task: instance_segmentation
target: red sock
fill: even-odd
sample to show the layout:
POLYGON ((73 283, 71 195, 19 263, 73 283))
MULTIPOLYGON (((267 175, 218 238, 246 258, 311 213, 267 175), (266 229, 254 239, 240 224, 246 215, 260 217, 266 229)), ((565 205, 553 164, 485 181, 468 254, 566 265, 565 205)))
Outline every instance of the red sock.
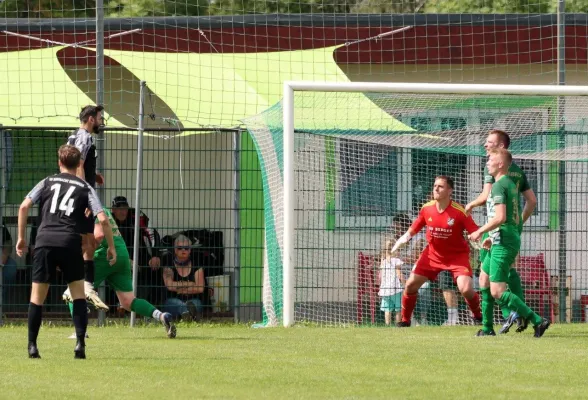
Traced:
POLYGON ((471 299, 464 298, 468 306, 476 319, 481 319, 482 315, 480 307, 480 300, 479 295, 476 291, 474 295, 471 299))
POLYGON ((416 305, 418 294, 415 293, 411 295, 403 294, 402 299, 402 309, 401 314, 403 322, 410 322, 414 309, 416 305))

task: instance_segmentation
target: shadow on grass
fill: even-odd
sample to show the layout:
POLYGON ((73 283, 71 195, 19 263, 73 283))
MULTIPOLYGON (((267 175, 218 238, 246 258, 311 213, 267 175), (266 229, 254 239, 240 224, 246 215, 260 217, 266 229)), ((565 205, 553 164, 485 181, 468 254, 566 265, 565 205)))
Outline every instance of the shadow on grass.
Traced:
POLYGON ((157 357, 156 355, 148 356, 136 356, 129 355, 125 356, 115 356, 111 357, 107 356, 88 356, 89 359, 96 360, 114 360, 137 361, 171 361, 169 360, 178 361, 194 361, 194 357, 180 357, 174 356, 173 358, 167 357, 157 357))
MULTIPOLYGON (((183 336, 179 332, 177 337, 173 339, 167 339, 171 341, 186 340, 195 340, 199 341, 206 340, 229 341, 256 341, 261 340, 260 338, 238 337, 225 337, 205 336, 193 335, 187 336, 183 336)), ((159 341, 162 340, 162 337, 133 337, 127 339, 132 341, 139 340, 155 340, 159 341)))
POLYGON ((541 339, 548 338, 568 338, 575 337, 588 338, 588 331, 584 332, 580 332, 560 333, 553 333, 553 334, 548 331, 547 331, 541 339))

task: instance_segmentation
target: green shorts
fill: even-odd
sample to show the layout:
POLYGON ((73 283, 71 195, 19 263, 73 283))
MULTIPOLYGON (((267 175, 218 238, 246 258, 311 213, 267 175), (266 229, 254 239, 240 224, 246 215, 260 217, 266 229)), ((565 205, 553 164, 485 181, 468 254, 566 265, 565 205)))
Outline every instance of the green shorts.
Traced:
POLYGON ((402 291, 394 295, 382 297, 381 306, 381 310, 387 312, 397 312, 401 311, 402 291))
POLYGON ((482 265, 482 271, 489 275, 490 282, 505 283, 509 281, 508 279, 511 267, 515 261, 518 251, 518 250, 500 245, 493 245, 487 256, 486 256, 482 265))
POLYGON ((122 255, 117 258, 115 265, 111 266, 106 259, 100 257, 95 259, 95 278, 94 287, 98 287, 105 280, 115 291, 126 292, 133 292, 132 281, 132 277, 130 259, 122 255))
MULTIPOLYGON (((489 251, 485 249, 481 248, 479 251, 480 257, 480 262, 483 264, 486 257, 489 253, 489 251)), ((485 239, 487 239, 489 236, 488 232, 484 233, 483 232, 480 243, 483 243, 485 239)))

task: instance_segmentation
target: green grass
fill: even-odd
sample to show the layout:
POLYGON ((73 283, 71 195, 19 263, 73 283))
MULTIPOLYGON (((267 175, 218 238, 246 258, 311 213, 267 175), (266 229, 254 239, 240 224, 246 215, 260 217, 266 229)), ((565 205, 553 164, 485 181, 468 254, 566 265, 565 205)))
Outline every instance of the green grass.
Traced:
POLYGON ((585 398, 588 393, 586 373, 588 369, 588 325, 553 325, 542 339, 534 339, 531 332, 496 337, 474 338, 475 327, 420 327, 400 330, 392 328, 327 328, 305 327, 262 329, 228 325, 179 326, 176 340, 165 339, 162 328, 153 326, 134 328, 124 327, 90 328, 86 360, 73 360, 74 341, 65 338, 73 332, 71 328, 44 326, 40 332, 39 346, 43 360, 28 360, 26 352, 26 326, 11 326, 0 328, 0 398, 9 399, 58 398, 170 398, 174 399, 207 398, 345 398, 460 399, 543 398, 572 399, 585 398))

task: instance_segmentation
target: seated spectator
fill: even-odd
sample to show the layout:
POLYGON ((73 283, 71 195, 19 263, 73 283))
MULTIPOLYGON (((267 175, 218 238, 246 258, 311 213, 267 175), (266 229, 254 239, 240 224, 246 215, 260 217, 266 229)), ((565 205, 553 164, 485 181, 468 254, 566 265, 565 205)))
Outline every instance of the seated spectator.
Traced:
POLYGON ((163 270, 163 279, 168 292, 166 302, 163 308, 165 312, 168 312, 176 318, 181 317, 183 321, 197 320, 202 311, 202 303, 199 297, 204 292, 205 286, 204 271, 202 267, 193 266, 191 258, 191 248, 192 244, 189 238, 183 235, 179 235, 174 242, 174 256, 168 258, 165 262, 163 270))
MULTIPOLYGON (((205 282, 208 282, 208 278, 224 274, 224 256, 223 231, 212 231, 200 228, 201 229, 187 229, 178 231, 170 235, 164 236, 161 240, 161 255, 162 265, 172 265, 171 261, 167 262, 167 258, 171 258, 175 257, 173 248, 175 239, 180 235, 186 236, 192 244, 191 253, 192 267, 202 267, 204 270, 204 276, 205 282)), ((211 303, 214 292, 213 288, 207 286, 208 289, 198 296, 202 303, 204 318, 211 316, 213 309, 211 303)))
POLYGON ((11 236, 7 228, 3 224, 2 229, 2 249, 0 263, 2 266, 1 270, 2 276, 2 303, 4 306, 8 305, 9 301, 12 300, 9 295, 9 290, 13 293, 12 289, 16 283, 17 265, 15 260, 11 257, 12 249, 12 243, 11 236))
MULTIPOLYGON (((144 213, 140 212, 139 217, 140 236, 138 265, 141 267, 138 274, 138 287, 139 295, 154 304, 160 305, 163 302, 161 290, 163 283, 159 269, 160 265, 160 258, 159 254, 160 240, 156 230, 149 226, 149 219, 144 213)), ((136 209, 130 208, 126 197, 122 196, 117 196, 112 199, 111 210, 120 232, 125 242, 133 265, 134 233, 135 219, 137 214, 136 209)))
MULTIPOLYGON (((130 256, 133 257, 134 233, 135 219, 136 215, 135 210, 130 208, 126 197, 122 196, 115 196, 112 202, 111 210, 121 234, 126 244, 130 256)), ((159 252, 157 248, 159 244, 158 236, 154 230, 148 224, 148 218, 141 213, 139 226, 141 231, 139 258, 139 265, 148 265, 153 268, 159 267, 160 263, 159 252)))

